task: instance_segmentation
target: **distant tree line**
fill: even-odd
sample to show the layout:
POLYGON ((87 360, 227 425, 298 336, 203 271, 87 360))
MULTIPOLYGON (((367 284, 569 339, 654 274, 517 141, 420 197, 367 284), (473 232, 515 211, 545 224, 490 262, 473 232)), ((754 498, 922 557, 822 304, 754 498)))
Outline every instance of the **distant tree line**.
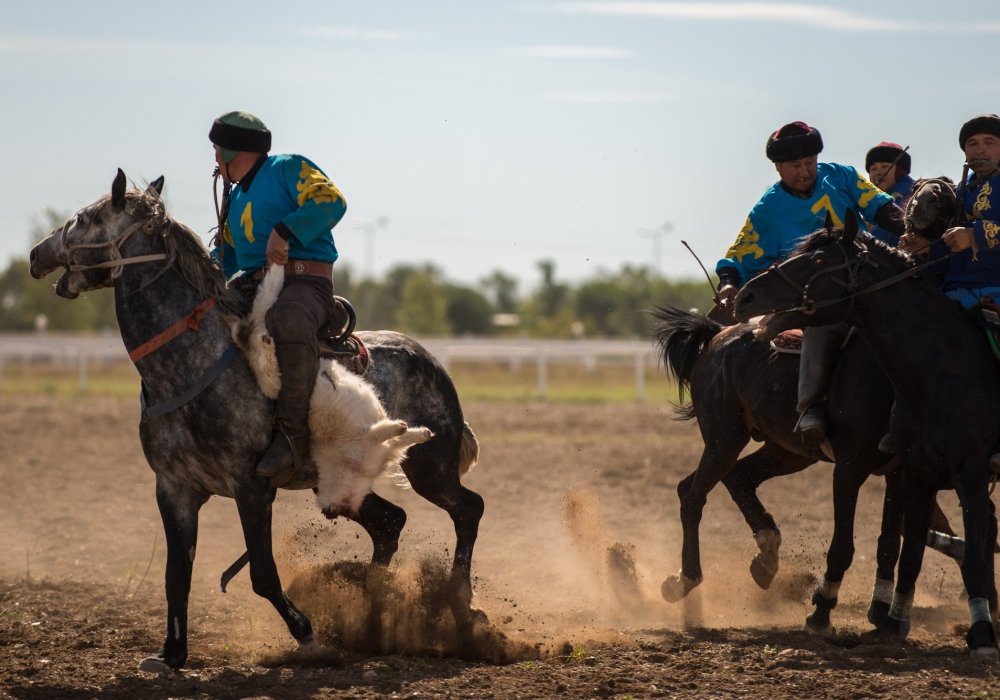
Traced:
MULTIPOLYGON (((711 292, 706 280, 667 280, 644 266, 625 265, 617 272, 603 272, 574 286, 558 280, 554 260, 538 261, 539 282, 532 291, 522 292, 517 279, 498 269, 472 286, 449 281, 434 264, 394 266, 380 279, 358 278, 349 264, 337 263, 334 274, 337 294, 349 298, 358 313, 358 328, 390 328, 421 336, 477 335, 484 336, 649 338, 652 330, 647 311, 657 304, 706 310, 711 303, 711 292)), ((50 281, 39 282, 29 276, 27 259, 14 259, 0 274, 0 331, 34 331, 42 322, 49 330, 96 331, 117 330, 113 293, 109 288, 86 294, 71 303, 53 294, 50 281)), ((32 233, 37 241, 65 219, 63 215, 49 210, 32 233)))

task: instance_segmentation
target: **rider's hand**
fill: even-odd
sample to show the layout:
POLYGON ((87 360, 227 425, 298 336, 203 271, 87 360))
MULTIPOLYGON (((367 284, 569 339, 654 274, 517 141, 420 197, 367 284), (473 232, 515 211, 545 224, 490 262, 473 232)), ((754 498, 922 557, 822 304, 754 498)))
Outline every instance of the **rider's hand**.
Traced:
POLYGON ((289 244, 273 229, 268 238, 266 250, 266 257, 269 263, 284 266, 288 261, 289 244))
POLYGON ((972 246, 974 232, 972 228, 962 227, 954 227, 947 230, 942 236, 942 240, 949 248, 953 252, 959 252, 972 246))
POLYGON ((907 233, 900 237, 897 246, 897 248, 910 255, 921 254, 926 254, 930 246, 930 241, 924 237, 914 233, 907 233))
POLYGON ((734 298, 737 292, 737 290, 735 286, 731 284, 724 284, 718 291, 718 302, 720 306, 727 307, 731 306, 734 298))

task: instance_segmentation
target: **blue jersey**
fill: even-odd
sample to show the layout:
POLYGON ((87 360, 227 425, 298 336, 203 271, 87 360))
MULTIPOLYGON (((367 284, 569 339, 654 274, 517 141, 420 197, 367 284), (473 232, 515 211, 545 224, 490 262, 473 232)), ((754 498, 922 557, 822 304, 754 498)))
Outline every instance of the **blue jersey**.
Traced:
POLYGON ((874 221, 876 212, 883 206, 892 203, 892 197, 877 188, 853 167, 832 163, 818 163, 817 168, 817 179, 812 192, 808 197, 799 197, 792 194, 778 183, 771 187, 753 208, 735 242, 716 266, 717 273, 726 268, 734 269, 739 275, 738 286, 745 284, 748 280, 774 263, 787 258, 802 238, 822 227, 829 212, 836 226, 842 226, 844 213, 850 208, 862 217, 861 228, 867 230, 863 221, 874 221))
MULTIPOLYGON (((972 248, 950 255, 944 274, 944 290, 951 291, 961 289, 974 290, 1000 287, 1000 171, 980 183, 964 188, 962 204, 963 210, 963 221, 959 224, 973 229, 974 244, 972 248)), ((948 254, 948 248, 940 241, 934 241, 930 255, 936 257, 948 254)))
POLYGON ((213 250, 213 255, 220 260, 227 276, 231 276, 239 270, 252 271, 266 265, 266 244, 272 230, 276 229, 284 234, 289 244, 289 258, 334 263, 338 255, 331 230, 345 214, 346 206, 343 196, 321 169, 308 159, 299 155, 273 155, 261 160, 230 192, 228 213, 222 238, 222 246, 213 250))
MULTIPOLYGON (((909 198, 916 183, 909 175, 905 175, 896 181, 892 188, 886 192, 892 196, 894 201, 899 207, 904 209, 909 198)), ((877 225, 872 225, 871 233, 874 237, 892 247, 896 247, 899 239, 899 236, 877 225)))

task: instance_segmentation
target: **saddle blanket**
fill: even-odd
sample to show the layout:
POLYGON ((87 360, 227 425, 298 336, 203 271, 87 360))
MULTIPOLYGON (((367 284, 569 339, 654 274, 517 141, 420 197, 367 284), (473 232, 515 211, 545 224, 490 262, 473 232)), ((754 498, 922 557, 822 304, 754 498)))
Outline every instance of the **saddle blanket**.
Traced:
POLYGON ((803 335, 802 329, 790 329, 781 332, 776 338, 771 341, 771 346, 776 352, 792 354, 801 354, 803 335))

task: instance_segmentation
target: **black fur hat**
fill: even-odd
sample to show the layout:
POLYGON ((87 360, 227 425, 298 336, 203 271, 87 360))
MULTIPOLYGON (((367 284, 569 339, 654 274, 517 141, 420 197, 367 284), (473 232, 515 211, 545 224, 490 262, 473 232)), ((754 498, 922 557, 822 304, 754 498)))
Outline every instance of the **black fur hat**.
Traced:
POLYGON ((904 151, 904 147, 899 144, 892 142, 883 141, 868 151, 865 162, 865 170, 870 173, 873 163, 894 163, 908 174, 911 172, 911 157, 909 153, 904 151))
POLYGON ((972 136, 978 134, 989 134, 1000 138, 1000 117, 994 114, 982 114, 971 119, 964 124, 961 128, 959 136, 959 144, 964 153, 966 141, 972 136))
POLYGON ((803 122, 797 121, 786 124, 772 134, 768 139, 766 147, 766 155, 773 162, 777 163, 801 159, 819 154, 823 148, 823 142, 819 131, 803 122))

